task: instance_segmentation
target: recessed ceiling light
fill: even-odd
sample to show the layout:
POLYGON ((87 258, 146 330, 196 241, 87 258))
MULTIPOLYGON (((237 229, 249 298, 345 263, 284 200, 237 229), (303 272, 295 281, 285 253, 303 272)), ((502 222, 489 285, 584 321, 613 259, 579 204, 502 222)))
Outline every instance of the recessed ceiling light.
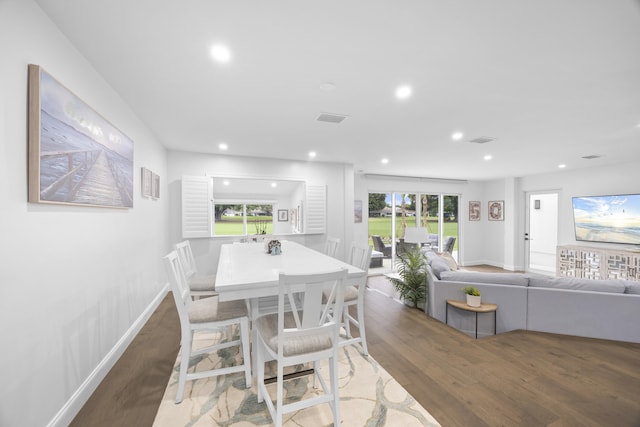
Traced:
POLYGON ((566 164, 560 164, 559 163, 558 168, 562 168, 561 169, 566 167, 566 164))
POLYGON ((492 155, 486 155, 482 158, 485 160, 490 160, 492 159, 492 155))
POLYGON ((457 141, 463 138, 464 134, 461 132, 456 132, 452 134, 451 137, 453 140, 457 141))
POLYGON ((277 187, 277 183, 276 182, 272 182, 271 185, 272 189, 273 188, 277 187))
POLYGON ((395 94, 398 99, 405 99, 411 96, 412 92, 411 86, 405 85, 397 88, 395 94))
POLYGON ((223 183, 223 185, 227 186, 231 183, 227 180, 224 180, 223 183))
POLYGON ((381 163, 383 164, 387 164, 389 163, 389 159, 385 158, 383 158, 382 160, 381 158, 381 163))
POLYGON ((211 49, 211 54, 214 59, 215 60, 220 63, 225 63, 229 62, 231 57, 231 53, 229 49, 225 46, 220 44, 216 44, 211 49))
POLYGON ((220 143, 218 146, 220 150, 226 150, 228 149, 228 145, 225 143, 220 143))
POLYGON ((315 151, 310 151, 308 154, 309 157, 311 158, 315 158, 317 154, 315 151))
POLYGON ((336 89, 336 85, 334 83, 328 82, 324 82, 320 84, 320 90, 325 91, 332 91, 336 89))

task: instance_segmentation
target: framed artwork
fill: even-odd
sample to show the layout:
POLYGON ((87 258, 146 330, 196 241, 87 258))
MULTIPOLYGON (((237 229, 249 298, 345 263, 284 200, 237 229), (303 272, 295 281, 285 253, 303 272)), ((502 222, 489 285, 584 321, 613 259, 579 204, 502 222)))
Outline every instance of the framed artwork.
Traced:
POLYGON ((29 158, 29 202, 119 208, 133 208, 133 142, 104 118, 57 81, 39 66, 29 64, 28 110, 29 158))
POLYGON ((152 194, 152 172, 148 169, 141 167, 141 193, 143 197, 150 198, 152 194))
POLYGON ((39 66, 30 64, 28 71, 28 202, 119 208, 133 208, 133 142, 109 122, 56 80, 39 66))
POLYGON ((362 200, 354 200, 354 222, 357 223, 362 223, 362 200))
POLYGON ((481 217, 481 202, 479 201, 470 201, 469 204, 469 221, 480 221, 481 217))
POLYGON ((278 221, 280 222, 284 222, 288 221, 288 210, 286 209, 279 209, 278 212, 278 221))
POLYGON ((488 219, 492 221, 504 221, 504 201, 488 201, 488 219))
POLYGON ((154 199, 158 199, 160 194, 159 192, 160 182, 160 177, 156 173, 152 173, 151 190, 151 197, 154 199))

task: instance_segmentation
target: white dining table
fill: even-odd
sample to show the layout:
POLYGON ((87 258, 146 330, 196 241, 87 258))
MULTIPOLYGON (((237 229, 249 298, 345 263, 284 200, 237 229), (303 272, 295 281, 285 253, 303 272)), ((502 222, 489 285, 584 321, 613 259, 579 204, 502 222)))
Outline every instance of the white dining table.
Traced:
MULTIPOLYGON (((216 276, 215 287, 220 301, 238 300, 242 299, 247 301, 249 309, 249 314, 252 325, 252 343, 257 341, 257 331, 253 326, 253 321, 260 315, 273 310, 277 310, 277 306, 273 307, 273 301, 266 304, 267 308, 261 305, 279 294, 279 275, 281 271, 290 274, 308 274, 328 272, 345 268, 349 271, 345 284, 356 283, 365 279, 366 271, 295 242, 281 240, 281 254, 273 255, 266 253, 264 243, 235 243, 222 245, 216 276)), ((257 370, 257 361, 255 355, 255 347, 252 345, 252 370, 255 377, 257 370)), ((305 370, 304 373, 311 373, 313 370, 305 370)), ((300 375, 301 371, 293 374, 300 375)), ((316 291, 321 292, 321 288, 316 291)))
POLYGON ((290 274, 307 274, 320 273, 344 268, 348 270, 347 284, 356 283, 364 277, 365 271, 335 258, 292 241, 281 240, 281 255, 271 255, 266 253, 263 243, 238 243, 222 245, 216 276, 215 287, 221 301, 257 298, 278 295, 279 272, 284 272, 290 274))

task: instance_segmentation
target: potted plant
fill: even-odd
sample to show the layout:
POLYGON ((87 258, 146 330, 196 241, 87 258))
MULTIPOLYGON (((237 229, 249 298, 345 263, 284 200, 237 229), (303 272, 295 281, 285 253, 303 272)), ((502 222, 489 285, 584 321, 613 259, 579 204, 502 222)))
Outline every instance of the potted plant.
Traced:
POLYGON ((481 298, 480 291, 475 287, 471 286, 467 286, 461 289, 466 295, 467 306, 468 305, 472 307, 480 307, 481 303, 481 298))
POLYGON ((391 277, 390 279, 395 289, 399 294, 401 299, 408 305, 414 307, 418 307, 427 300, 427 261, 426 257, 421 251, 419 247, 416 247, 398 254, 399 260, 396 265, 397 269, 397 277, 391 277))

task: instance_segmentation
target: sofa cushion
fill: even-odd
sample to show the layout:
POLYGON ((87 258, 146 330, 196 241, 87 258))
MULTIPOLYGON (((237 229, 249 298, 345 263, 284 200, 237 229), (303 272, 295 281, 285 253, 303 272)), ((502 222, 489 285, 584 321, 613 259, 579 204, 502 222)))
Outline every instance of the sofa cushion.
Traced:
POLYGON ((433 252, 428 252, 426 255, 430 266, 435 276, 439 279, 441 279, 441 273, 450 271, 450 267, 447 261, 433 252))
POLYGON ((626 285, 625 293, 630 294, 640 294, 640 282, 638 282, 626 281, 625 285, 626 285))
POLYGON ((533 276, 533 275, 529 277, 529 287, 556 288, 574 290, 589 291, 615 293, 624 293, 626 288, 624 280, 603 280, 587 279, 564 277, 551 277, 533 276))
POLYGON ((528 278, 522 274, 516 273, 500 273, 484 272, 462 271, 449 271, 441 273, 441 280, 482 283, 521 286, 526 287, 528 284, 528 278))

